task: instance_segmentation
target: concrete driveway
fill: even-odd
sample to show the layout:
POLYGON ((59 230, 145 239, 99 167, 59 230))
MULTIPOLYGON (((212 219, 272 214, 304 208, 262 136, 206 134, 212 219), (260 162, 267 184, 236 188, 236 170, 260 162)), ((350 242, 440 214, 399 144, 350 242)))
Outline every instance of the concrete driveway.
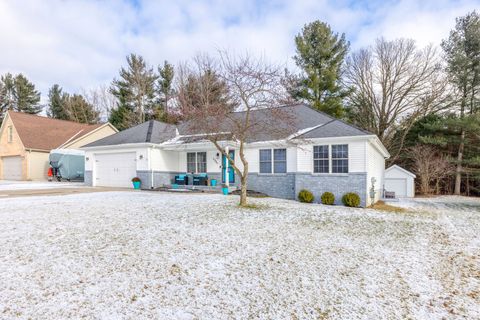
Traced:
POLYGON ((54 181, 50 182, 46 181, 12 181, 0 180, 0 198, 23 197, 29 196, 56 195, 60 195, 84 193, 129 190, 127 189, 117 188, 95 187, 85 186, 83 182, 58 182, 54 181))

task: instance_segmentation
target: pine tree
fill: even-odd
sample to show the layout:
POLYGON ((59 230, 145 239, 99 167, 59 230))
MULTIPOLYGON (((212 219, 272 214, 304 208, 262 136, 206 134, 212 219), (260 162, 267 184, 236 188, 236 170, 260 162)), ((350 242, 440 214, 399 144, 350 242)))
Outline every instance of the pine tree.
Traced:
POLYGON ((157 88, 159 98, 159 102, 154 117, 156 119, 168 122, 170 113, 169 106, 171 100, 173 99, 175 92, 173 88, 174 68, 171 64, 166 61, 164 61, 163 67, 158 66, 158 72, 159 76, 158 81, 157 88))
POLYGON ((0 77, 0 119, 3 119, 4 115, 7 110, 11 110, 35 114, 39 113, 43 108, 39 105, 40 97, 40 93, 36 90, 34 85, 24 76, 21 74, 14 76, 8 73, 0 77))
POLYGON ((50 89, 48 94, 49 100, 47 107, 47 116, 52 118, 64 120, 70 120, 70 116, 68 110, 68 98, 69 98, 68 94, 63 92, 62 88, 58 84, 54 84, 50 89))
POLYGON ((116 113, 115 117, 124 116, 127 118, 118 121, 124 124, 128 122, 128 127, 142 123, 148 118, 152 118, 156 108, 155 93, 155 83, 158 77, 151 67, 147 66, 145 60, 139 55, 132 54, 127 57, 127 68, 121 67, 119 74, 119 79, 114 79, 110 88, 110 92, 118 99, 118 108, 124 108, 121 112, 116 113))
POLYGON ((19 73, 15 78, 15 86, 14 93, 16 100, 16 111, 28 113, 33 114, 37 114, 42 111, 43 107, 39 105, 40 99, 40 94, 35 88, 34 84, 29 81, 26 77, 19 73))
POLYGON ((74 121, 81 123, 93 124, 99 122, 99 111, 95 110, 94 106, 87 102, 83 96, 79 94, 75 94, 68 96, 67 103, 67 109, 69 113, 69 120, 74 121))
POLYGON ((447 69, 451 83, 455 86, 459 94, 458 103, 458 110, 459 116, 454 118, 450 121, 450 125, 458 129, 458 146, 456 160, 456 174, 454 194, 461 194, 462 176, 464 169, 465 159, 466 153, 469 153, 468 148, 472 146, 466 143, 469 134, 469 130, 474 129, 470 126, 472 119, 476 119, 475 114, 480 110, 480 16, 475 11, 457 19, 455 29, 451 31, 448 39, 442 41, 442 47, 445 53, 448 66, 447 69))
POLYGON ((296 49, 296 55, 293 57, 297 65, 303 72, 299 75, 287 75, 290 85, 288 89, 293 98, 303 100, 309 103, 315 108, 337 117, 342 117, 344 110, 342 101, 348 92, 341 87, 340 80, 342 66, 349 47, 344 34, 340 35, 333 32, 328 24, 320 21, 315 21, 304 26, 301 33, 295 37, 296 49))

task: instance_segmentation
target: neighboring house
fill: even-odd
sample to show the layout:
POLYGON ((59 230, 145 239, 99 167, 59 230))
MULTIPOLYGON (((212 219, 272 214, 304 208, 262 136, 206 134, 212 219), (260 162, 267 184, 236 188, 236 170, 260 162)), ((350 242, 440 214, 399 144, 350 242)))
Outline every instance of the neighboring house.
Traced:
POLYGON ((395 197, 415 197, 415 186, 414 182, 416 175, 409 171, 397 165, 394 165, 385 170, 385 191, 391 192, 395 192, 395 197))
MULTIPOLYGON (((342 195, 347 192, 355 192, 360 195, 363 207, 371 203, 370 190, 374 179, 375 202, 382 196, 385 159, 389 157, 388 152, 376 136, 325 114, 314 110, 303 104, 282 107, 295 116, 295 128, 297 134, 289 134, 283 138, 274 140, 266 134, 258 134, 247 143, 245 152, 249 165, 248 189, 265 193, 271 196, 289 199, 295 199, 299 191, 305 188, 313 192, 317 202, 323 192, 328 191, 335 193, 337 203, 340 203, 342 195)), ((209 178, 234 185, 239 185, 234 170, 228 167, 225 160, 212 143, 204 139, 205 134, 192 134, 186 124, 170 125, 152 120, 90 144, 81 149, 86 150, 85 183, 95 186, 131 187, 130 179, 137 175, 142 181, 142 188, 153 188, 170 185, 174 176, 180 173, 207 173, 209 178)), ((223 141, 222 145, 229 148, 229 152, 234 156, 235 163, 240 163, 237 143, 233 141, 223 141)), ((254 112, 263 113, 262 109, 254 112)))
POLYGON ((8 111, 0 128, 0 180, 42 180, 46 179, 49 165, 49 154, 50 150, 58 148, 73 149, 77 149, 85 145, 118 132, 110 123, 91 125, 49 118, 23 113, 8 111))

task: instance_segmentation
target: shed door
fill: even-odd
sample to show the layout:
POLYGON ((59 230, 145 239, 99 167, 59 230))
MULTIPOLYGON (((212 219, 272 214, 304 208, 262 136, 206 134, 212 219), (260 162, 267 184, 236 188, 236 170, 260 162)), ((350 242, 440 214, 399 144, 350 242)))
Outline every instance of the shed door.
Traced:
POLYGON ((136 176, 136 152, 130 152, 126 153, 98 154, 95 154, 95 186, 116 187, 131 187, 132 185, 131 179, 136 176))
POLYGON ((398 197, 406 197, 407 195, 407 179, 399 178, 393 179, 395 178, 386 178, 385 181, 385 187, 386 191, 391 191, 395 192, 395 196, 398 197))
POLYGON ((6 180, 21 180, 22 178, 22 158, 19 156, 14 156, 10 157, 3 157, 2 159, 3 163, 2 168, 3 166, 3 178, 6 180))

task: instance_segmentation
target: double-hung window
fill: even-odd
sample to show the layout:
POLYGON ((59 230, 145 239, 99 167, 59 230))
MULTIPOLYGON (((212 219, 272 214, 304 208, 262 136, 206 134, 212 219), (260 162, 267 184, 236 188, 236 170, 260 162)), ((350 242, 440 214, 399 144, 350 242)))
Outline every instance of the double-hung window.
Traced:
POLYGON ((330 145, 321 145, 313 147, 313 173, 348 173, 348 166, 349 168, 348 159, 348 144, 342 144, 340 145, 331 145, 331 155, 330 152, 330 145))
POLYGON ((313 155, 314 173, 329 173, 329 146, 327 145, 321 145, 319 146, 314 146, 313 155))
POLYGON ((342 145, 332 145, 332 173, 348 173, 348 147, 347 143, 342 145))
POLYGON ((187 155, 187 172, 194 173, 206 173, 207 170, 206 165, 207 160, 206 153, 207 152, 188 152, 187 155))
POLYGON ((287 168, 286 149, 261 149, 259 152, 259 173, 265 173, 269 174, 274 173, 287 173, 287 168))

